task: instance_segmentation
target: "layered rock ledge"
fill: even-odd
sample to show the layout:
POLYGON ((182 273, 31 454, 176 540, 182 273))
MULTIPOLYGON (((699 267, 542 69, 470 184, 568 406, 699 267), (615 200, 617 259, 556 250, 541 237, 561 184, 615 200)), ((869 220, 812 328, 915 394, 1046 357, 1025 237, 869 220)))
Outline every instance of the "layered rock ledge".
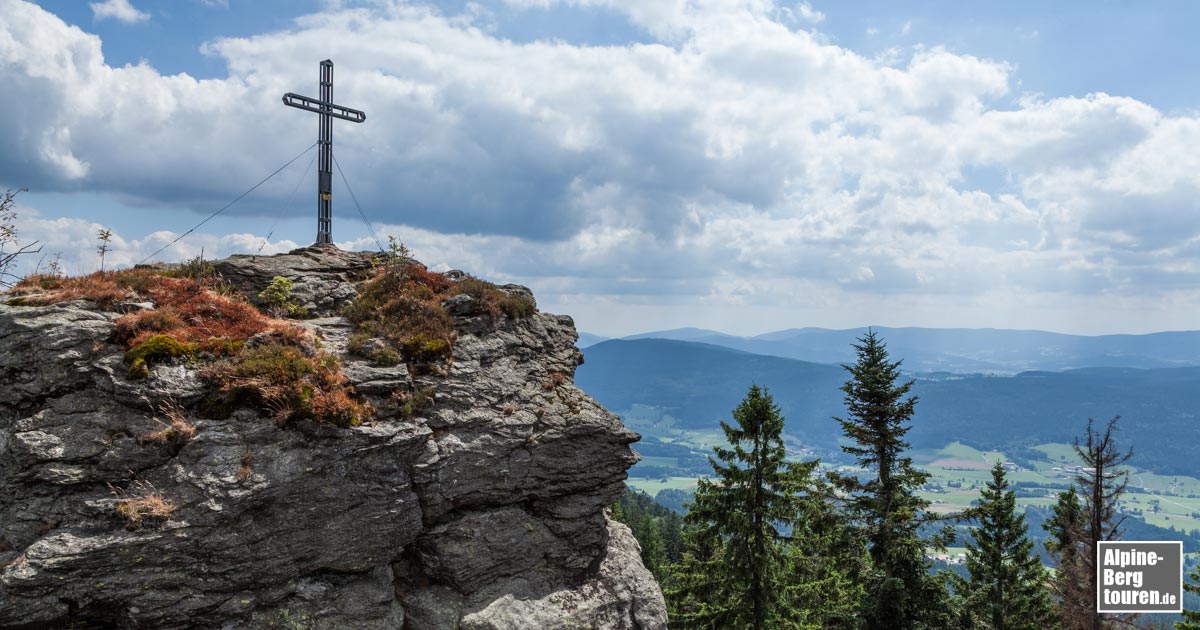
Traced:
POLYGON ((202 417, 198 409, 206 388, 194 364, 179 359, 152 366, 146 379, 131 379, 121 347, 109 341, 119 314, 84 301, 42 306, 0 305, 0 628, 354 628, 359 629, 666 628, 662 593, 640 561, 637 544, 625 527, 608 519, 605 507, 619 498, 638 436, 571 382, 580 360, 572 319, 540 312, 523 318, 490 318, 448 305, 458 337, 445 375, 381 366, 345 351, 352 325, 338 314, 371 264, 371 256, 313 247, 274 257, 234 257, 217 263, 217 270, 236 288, 255 296, 275 275, 293 279, 295 296, 315 318, 301 323, 315 332, 324 351, 336 354, 354 388, 379 410, 375 421, 349 429, 303 421, 280 427, 260 410, 243 406, 224 419, 202 417), (135 483, 170 500, 176 508, 158 522, 132 528, 115 507, 135 483), (146 440, 161 427, 164 402, 182 411, 196 433, 184 443, 146 440), (404 415, 385 403, 398 392, 422 392, 430 404, 404 415))

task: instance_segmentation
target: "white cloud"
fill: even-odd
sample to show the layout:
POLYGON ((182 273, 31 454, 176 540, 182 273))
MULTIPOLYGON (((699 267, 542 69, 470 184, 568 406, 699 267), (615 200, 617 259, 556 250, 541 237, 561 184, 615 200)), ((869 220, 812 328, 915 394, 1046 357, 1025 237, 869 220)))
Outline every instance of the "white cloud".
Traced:
MULTIPOLYGON (((1178 303, 1200 277, 1200 163, 1191 149, 1200 141, 1200 116, 1164 113, 1134 99, 1100 93, 1077 98, 1013 95, 1014 69, 1006 63, 924 46, 867 58, 787 22, 768 0, 506 0, 519 11, 561 4, 617 11, 658 39, 658 43, 593 47, 550 41, 517 43, 489 33, 479 12, 445 16, 427 7, 391 1, 307 15, 288 30, 211 42, 205 51, 228 63, 229 77, 209 80, 163 75, 146 65, 115 67, 105 64, 98 39, 28 3, 0 0, 0 78, 15 97, 0 130, 0 172, 5 184, 44 190, 97 190, 161 206, 216 208, 313 141, 311 115, 281 106, 282 92, 315 93, 315 64, 303 63, 314 41, 325 42, 336 64, 335 101, 368 111, 364 125, 335 124, 338 158, 368 211, 405 237, 430 262, 529 283, 560 304, 641 304, 657 313, 673 312, 668 303, 753 306, 763 313, 811 295, 828 305, 924 299, 947 312, 996 307, 997 295, 1061 296, 1064 305, 1088 294, 1178 303)), ((293 180, 268 183, 255 212, 281 206, 295 184, 293 180)), ((123 235, 129 255, 147 254, 162 236, 123 235)), ((92 226, 60 229, 91 248, 92 226)), ((250 244, 208 236, 215 250, 250 244)), ((350 211, 338 180, 335 206, 350 211)))
POLYGON ((796 11, 802 20, 814 24, 822 23, 826 17, 824 13, 813 8, 807 1, 796 4, 796 11))
MULTIPOLYGON (((168 247, 149 260, 182 261, 203 254, 208 260, 235 254, 260 252, 265 255, 285 252, 300 246, 289 240, 269 241, 262 236, 245 233, 218 235, 207 233, 194 233, 178 243, 169 245, 179 234, 165 230, 160 230, 137 236, 122 234, 114 230, 105 261, 105 268, 129 267, 142 262, 164 246, 168 247)), ((37 242, 41 247, 41 253, 22 257, 15 272, 19 275, 46 270, 51 260, 59 257, 63 271, 70 275, 90 273, 99 269, 98 232, 108 227, 97 222, 75 218, 45 217, 35 208, 18 204, 16 226, 21 243, 37 242)))
POLYGON ((767 19, 778 9, 774 0, 659 0, 652 2, 641 0, 503 0, 510 7, 526 9, 546 8, 558 4, 576 7, 603 8, 623 13, 634 23, 656 36, 670 40, 675 40, 702 29, 719 28, 720 23, 729 19, 767 19))
POLYGON ((150 15, 137 9, 127 0, 105 0, 101 2, 90 2, 89 5, 93 12, 94 19, 98 20, 111 19, 127 23, 136 23, 149 21, 150 15))

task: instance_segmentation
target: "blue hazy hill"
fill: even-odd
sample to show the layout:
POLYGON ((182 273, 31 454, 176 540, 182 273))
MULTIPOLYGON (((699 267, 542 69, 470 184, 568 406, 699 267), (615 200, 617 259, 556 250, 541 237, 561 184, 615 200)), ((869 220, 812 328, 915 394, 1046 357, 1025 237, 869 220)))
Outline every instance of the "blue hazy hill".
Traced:
MULTIPOLYGON (((939 374, 919 376, 912 391, 921 398, 909 437, 916 448, 939 448, 955 440, 983 449, 1011 450, 1048 442, 1069 442, 1082 431, 1089 416, 1102 421, 1116 415, 1122 416, 1122 443, 1135 445, 1137 466, 1164 473, 1195 474, 1200 470, 1195 453, 1200 440, 1200 367, 1142 369, 1122 367, 1093 367, 1056 372, 1028 371, 1009 376, 939 374)), ((706 343, 650 338, 606 341, 585 349, 585 363, 577 370, 576 383, 608 408, 621 413, 639 404, 664 410, 677 420, 677 427, 690 430, 714 430, 719 420, 727 420, 751 383, 768 387, 787 418, 787 432, 815 448, 834 451, 841 431, 832 416, 843 414, 841 387, 848 375, 840 366, 751 353, 706 343)))
POLYGON ((576 343, 576 346, 582 349, 591 346, 609 339, 610 338, 581 331, 578 334, 578 339, 576 343))
MULTIPOLYGON (((1032 330, 874 327, 886 341, 892 353, 905 359, 905 368, 915 372, 991 373, 1013 374, 1030 370, 1058 371, 1086 367, 1121 367, 1150 368, 1200 366, 1200 331, 1165 332, 1141 335, 1116 335, 1082 336, 1032 330)), ((697 328, 683 328, 632 335, 624 339, 657 338, 699 342, 755 353, 822 363, 842 364, 853 360, 852 344, 867 328, 836 330, 820 328, 802 328, 783 330, 750 337, 743 337, 697 328)))

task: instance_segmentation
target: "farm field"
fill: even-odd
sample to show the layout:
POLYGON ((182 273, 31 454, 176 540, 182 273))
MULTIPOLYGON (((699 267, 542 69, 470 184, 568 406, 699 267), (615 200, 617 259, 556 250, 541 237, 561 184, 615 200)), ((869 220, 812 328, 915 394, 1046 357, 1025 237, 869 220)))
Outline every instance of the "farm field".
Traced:
POLYGON ((659 491, 667 489, 677 489, 691 491, 696 487, 697 478, 689 477, 670 477, 663 479, 637 478, 629 478, 625 485, 647 493, 652 497, 656 495, 659 491))
MULTIPOLYGON (((995 462, 1012 462, 1007 454, 999 451, 982 451, 955 441, 940 449, 915 449, 911 453, 915 466, 933 475, 919 495, 930 501, 932 511, 943 514, 959 512, 969 507, 991 477, 990 469, 995 462)), ((1126 514, 1156 526, 1186 532, 1200 529, 1200 479, 1187 476, 1162 476, 1131 467, 1130 483, 1120 507, 1126 514)), ((1049 509, 1054 503, 1058 492, 1073 483, 1074 474, 1067 469, 1078 464, 1070 444, 1052 443, 1035 446, 1033 452, 1041 453, 1041 459, 1025 457, 1020 465, 1012 465, 1008 473, 1008 481, 1017 491, 1018 507, 1033 506, 1049 509)), ((675 429, 667 421, 647 431, 645 426, 639 427, 647 437, 670 438, 670 444, 692 450, 687 457, 645 456, 638 466, 652 466, 668 470, 685 465, 685 460, 702 459, 722 437, 712 432, 696 433, 675 429)), ((626 484, 653 496, 663 489, 693 490, 697 477, 668 474, 660 477, 632 476, 626 484)), ((854 472, 853 466, 837 466, 841 472, 854 472)), ((801 449, 789 449, 795 457, 800 457, 801 449)))

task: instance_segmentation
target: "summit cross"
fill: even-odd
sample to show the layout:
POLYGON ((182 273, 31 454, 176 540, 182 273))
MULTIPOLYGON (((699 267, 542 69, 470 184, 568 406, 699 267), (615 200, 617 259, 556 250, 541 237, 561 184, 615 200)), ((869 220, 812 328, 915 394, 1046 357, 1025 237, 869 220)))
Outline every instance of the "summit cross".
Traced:
POLYGON ((357 123, 365 122, 365 112, 332 103, 333 73, 333 62, 327 59, 320 63, 319 100, 289 92, 283 96, 283 104, 319 114, 318 157, 318 226, 316 244, 332 244, 331 228, 332 223, 332 119, 337 118, 357 123))

